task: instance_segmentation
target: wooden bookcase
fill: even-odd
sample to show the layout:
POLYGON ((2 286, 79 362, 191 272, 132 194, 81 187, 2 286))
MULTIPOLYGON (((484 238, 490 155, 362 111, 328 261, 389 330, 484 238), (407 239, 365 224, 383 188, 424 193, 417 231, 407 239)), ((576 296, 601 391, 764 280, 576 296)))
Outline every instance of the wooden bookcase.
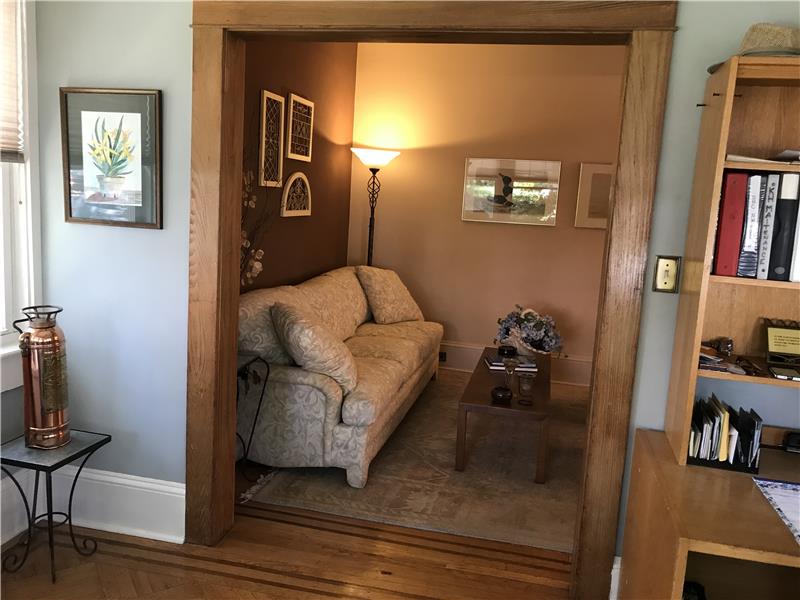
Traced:
POLYGON ((761 357, 766 353, 762 318, 800 319, 800 284, 711 275, 723 176, 726 169, 792 172, 800 172, 800 166, 725 161, 728 154, 768 158, 785 149, 800 147, 800 57, 733 57, 709 77, 705 92, 684 258, 684 267, 673 350, 665 429, 670 446, 679 465, 686 465, 691 419, 698 377, 794 388, 800 398, 800 383, 774 379, 697 370, 701 340, 724 336, 733 338, 737 354, 761 357))

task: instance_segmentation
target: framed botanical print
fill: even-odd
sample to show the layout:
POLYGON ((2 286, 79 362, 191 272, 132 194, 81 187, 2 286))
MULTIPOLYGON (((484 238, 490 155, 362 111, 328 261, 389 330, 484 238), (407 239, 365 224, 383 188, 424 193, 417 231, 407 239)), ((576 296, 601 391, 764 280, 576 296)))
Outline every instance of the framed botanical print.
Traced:
POLYGON ((286 158, 308 162, 311 162, 313 136, 314 102, 290 93, 288 111, 289 119, 287 131, 286 158))
POLYGON ((269 187, 281 187, 283 175, 283 158, 282 154, 284 129, 284 98, 266 90, 262 90, 261 105, 261 130, 259 161, 259 185, 269 187))
POLYGON ((575 227, 606 229, 610 209, 610 198, 614 175, 614 164, 581 163, 578 194, 576 208, 575 227))
POLYGON ((305 174, 301 172, 296 172, 288 178, 284 187, 281 206, 281 217, 286 217, 311 216, 311 193, 310 184, 305 174))
POLYGON ((161 173, 161 90, 100 89, 92 88, 60 88, 62 151, 66 222, 71 222, 162 229, 161 173))

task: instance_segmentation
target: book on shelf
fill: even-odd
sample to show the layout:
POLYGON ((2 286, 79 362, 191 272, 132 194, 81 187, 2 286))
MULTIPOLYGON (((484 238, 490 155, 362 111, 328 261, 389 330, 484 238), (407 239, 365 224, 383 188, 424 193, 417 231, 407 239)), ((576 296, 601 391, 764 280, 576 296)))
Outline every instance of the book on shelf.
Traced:
POLYGON ((720 209, 717 236, 715 250, 714 273, 718 275, 731 276, 736 276, 740 251, 746 201, 747 185, 747 173, 730 172, 725 174, 720 209))
MULTIPOLYGON (((535 360, 524 356, 513 357, 518 361, 518 365, 515 367, 515 371, 524 372, 538 372, 538 367, 535 360)), ((489 369, 495 371, 504 371, 505 369, 503 358, 498 355, 484 358, 484 362, 489 369)))
POLYGON ((790 273, 789 280, 792 282, 800 283, 800 206, 798 206, 797 227, 796 225, 792 254, 792 260, 790 268, 790 273))
POLYGON ((800 150, 791 150, 787 149, 769 159, 761 157, 756 157, 734 154, 726 154, 726 160, 732 162, 764 163, 767 164, 800 164, 800 150))
POLYGON ((759 174, 749 174, 748 178, 742 237, 736 275, 740 277, 756 277, 758 262, 758 255, 761 209, 766 191, 766 177, 759 174))
POLYGON ((762 210, 758 250, 758 255, 757 278, 764 280, 768 279, 769 269, 769 262, 771 250, 775 215, 779 190, 780 178, 780 174, 776 173, 772 173, 766 179, 764 199, 762 210))
POLYGON ((727 171, 724 176, 719 212, 712 274, 723 276, 734 276, 771 280, 800 282, 800 193, 800 173, 764 173, 740 171, 727 171))
POLYGON ((769 279, 781 281, 788 281, 793 260, 793 254, 798 215, 800 174, 784 173, 781 177, 780 187, 776 207, 773 230, 773 236, 769 262, 769 279))
POLYGON ((763 421, 759 415, 752 409, 748 411, 740 407, 738 411, 712 394, 708 399, 697 398, 694 404, 689 438, 688 457, 693 464, 703 464, 739 470, 757 471, 759 465, 761 436, 763 421))

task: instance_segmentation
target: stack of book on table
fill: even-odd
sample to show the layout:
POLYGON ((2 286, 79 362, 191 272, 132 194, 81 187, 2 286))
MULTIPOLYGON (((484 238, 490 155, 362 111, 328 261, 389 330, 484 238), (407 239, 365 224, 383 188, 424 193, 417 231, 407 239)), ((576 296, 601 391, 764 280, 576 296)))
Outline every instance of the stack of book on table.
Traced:
MULTIPOLYGON (((535 360, 526 356, 519 355, 513 358, 514 360, 518 361, 518 365, 515 367, 515 371, 519 372, 532 373, 538 372, 538 367, 535 360)), ((505 371, 504 359, 498 355, 493 355, 488 357, 484 357, 484 362, 489 369, 493 371, 505 371)))
POLYGON ((741 408, 735 410, 712 394, 708 399, 697 399, 694 404, 688 450, 688 463, 757 473, 759 464, 761 435, 763 420, 752 408, 749 412, 741 408))
POLYGON ((800 180, 800 173, 780 173, 728 171, 724 177, 718 221, 713 273, 717 275, 800 282, 800 236, 797 232, 800 180))

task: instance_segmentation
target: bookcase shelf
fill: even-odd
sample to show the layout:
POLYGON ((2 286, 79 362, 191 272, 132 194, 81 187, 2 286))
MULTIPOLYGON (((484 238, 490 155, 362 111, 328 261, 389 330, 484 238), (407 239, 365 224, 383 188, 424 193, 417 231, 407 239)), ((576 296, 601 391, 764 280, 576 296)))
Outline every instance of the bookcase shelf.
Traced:
POLYGON ((785 172, 796 173, 800 173, 800 165, 794 164, 767 163, 755 161, 751 162, 731 161, 725 161, 724 166, 726 169, 750 171, 785 172))
MULTIPOLYGON (((765 280, 756 279, 745 277, 736 277, 709 275, 709 282, 713 284, 730 285, 751 286, 769 288, 793 290, 800 293, 800 283, 783 281, 765 280)), ((800 302, 800 297, 797 301, 800 302)))
POLYGON ((783 380, 767 376, 762 376, 742 375, 731 373, 697 368, 697 377, 753 384, 767 385, 800 390, 800 382, 783 380))

